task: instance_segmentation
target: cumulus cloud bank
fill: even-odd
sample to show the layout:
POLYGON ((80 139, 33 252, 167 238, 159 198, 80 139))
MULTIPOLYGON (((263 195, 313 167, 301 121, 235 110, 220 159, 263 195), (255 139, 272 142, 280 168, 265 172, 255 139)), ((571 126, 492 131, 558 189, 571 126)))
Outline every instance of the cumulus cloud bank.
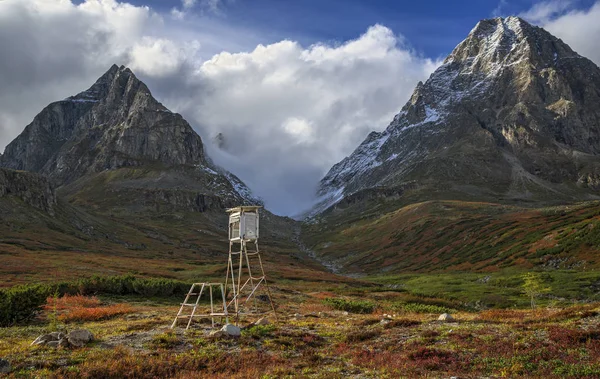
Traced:
POLYGON ((384 128, 408 97, 417 81, 425 79, 435 66, 435 62, 419 58, 401 47, 398 39, 387 27, 375 25, 357 39, 335 46, 319 44, 306 48, 293 41, 283 41, 266 46, 259 45, 252 52, 232 54, 222 53, 203 63, 194 74, 200 84, 194 96, 199 102, 182 111, 200 124, 209 137, 221 132, 225 139, 226 152, 213 152, 213 156, 237 173, 263 196, 272 207, 288 212, 297 211, 312 200, 316 184, 328 168, 353 150, 371 130, 384 128), (234 161, 226 155, 233 155, 240 159, 234 161))
MULTIPOLYGON (((438 63, 412 52, 400 37, 384 26, 374 25, 353 40, 304 46, 293 40, 256 44, 255 34, 226 25, 207 25, 208 19, 195 19, 191 10, 197 1, 181 1, 179 10, 162 15, 151 9, 110 0, 87 0, 78 5, 66 0, 2 0, 0 4, 0 109, 0 150, 18 134, 45 105, 85 89, 114 63, 127 65, 147 84, 157 99, 174 111, 181 113, 203 137, 210 156, 218 163, 240 177, 277 213, 292 214, 310 205, 318 181, 332 165, 350 153, 370 131, 384 129, 408 98, 417 82, 426 79, 438 63), (221 149, 211 142, 220 133, 221 149)), ((600 5, 588 10, 557 14, 552 6, 541 8, 535 13, 549 30, 562 38, 582 54, 600 62, 594 42, 600 35, 600 29, 595 25, 600 5)), ((197 5, 220 3, 201 1, 197 5)))
POLYGON ((11 75, 2 75, 0 98, 1 146, 7 145, 45 104, 85 89, 114 62, 128 65, 147 83, 157 98, 175 111, 181 112, 203 137, 214 160, 240 177, 278 213, 291 214, 310 204, 318 181, 330 166, 351 152, 370 130, 384 128, 408 97, 417 81, 425 79, 435 66, 435 62, 415 56, 390 29, 377 24, 354 40, 336 44, 316 44, 307 48, 291 40, 257 46, 248 52, 221 52, 206 60, 201 58, 202 42, 197 40, 159 32, 167 19, 149 9, 109 0, 89 0, 79 5, 63 1, 34 0, 27 2, 9 0, 0 3, 0 47, 4 53, 0 61, 0 70, 11 75), (220 132, 224 138, 224 149, 216 149, 210 142, 220 132))

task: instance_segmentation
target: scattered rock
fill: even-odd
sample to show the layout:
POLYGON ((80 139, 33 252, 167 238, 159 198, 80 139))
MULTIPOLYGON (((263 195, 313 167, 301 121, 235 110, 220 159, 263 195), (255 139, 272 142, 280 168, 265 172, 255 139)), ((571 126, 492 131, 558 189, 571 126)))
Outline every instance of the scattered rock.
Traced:
POLYGON ((345 316, 349 315, 349 312, 345 311, 341 314, 345 316))
POLYGON ((234 325, 230 324, 226 324, 219 330, 211 332, 210 335, 212 337, 217 337, 228 336, 237 337, 241 336, 241 329, 238 327, 234 325))
POLYGON ((77 329, 79 330, 74 330, 69 333, 67 337, 68 343, 76 347, 82 347, 86 344, 94 339, 92 333, 87 330, 83 329, 77 329))
POLYGON ((391 320, 386 318, 383 318, 380 322, 381 325, 385 325, 391 322, 391 320))
POLYGON ((305 317, 301 314, 297 313, 296 313, 291 317, 293 317, 297 319, 305 317))
POLYGON ((59 340, 64 338, 64 334, 60 332, 54 332, 47 334, 38 336, 31 344, 32 346, 35 345, 49 344, 51 342, 58 342, 59 340))
POLYGON ((439 316, 438 319, 440 321, 450 322, 455 321, 455 320, 452 315, 448 314, 449 313, 444 313, 439 316))
POLYGON ((254 321, 254 325, 258 325, 262 326, 266 325, 270 325, 271 323, 266 317, 262 317, 264 318, 261 318, 255 322, 254 321))
POLYGON ((491 278, 491 277, 492 276, 489 275, 485 276, 481 278, 477 279, 477 283, 486 284, 488 283, 491 278))
POLYGON ((71 346, 78 347, 82 347, 86 344, 94 339, 92 333, 84 329, 77 330, 73 330, 67 335, 61 332, 54 332, 47 334, 38 336, 30 345, 45 345, 51 347, 67 347, 71 346))
POLYGON ((5 374, 10 373, 11 369, 11 365, 10 364, 7 360, 3 359, 0 358, 0 374, 5 374))
POLYGON ((259 295, 255 297, 257 298, 257 299, 264 302, 269 302, 270 300, 268 295, 259 295))

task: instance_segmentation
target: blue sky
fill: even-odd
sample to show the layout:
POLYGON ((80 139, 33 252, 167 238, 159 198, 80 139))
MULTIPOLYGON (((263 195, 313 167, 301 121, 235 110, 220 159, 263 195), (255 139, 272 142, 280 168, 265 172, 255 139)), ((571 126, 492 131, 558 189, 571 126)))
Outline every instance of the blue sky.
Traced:
MULTIPOLYGON (((363 33, 370 26, 376 24, 384 25, 405 38, 404 43, 419 54, 432 58, 440 58, 449 53, 468 33, 473 26, 481 19, 493 17, 519 14, 530 9, 542 1, 528 0, 479 0, 457 1, 438 0, 418 1, 361 0, 198 0, 188 11, 198 16, 197 24, 208 21, 243 29, 254 35, 254 41, 266 44, 285 39, 292 39, 307 46, 316 42, 343 41, 350 40, 363 33), (217 5, 211 8, 209 4, 217 5)), ((175 7, 181 8, 181 3, 173 0, 131 0, 130 3, 137 5, 146 5, 161 13, 167 13, 175 7)), ((586 9, 594 5, 594 0, 555 0, 554 3, 565 3, 565 10, 586 9)))
POLYGON ((350 154, 370 132, 384 130, 410 97, 417 83, 426 80, 441 62, 481 19, 498 16, 519 15, 544 28, 596 63, 600 64, 600 0, 472 0, 466 1, 298 0, 0 0, 0 71, 6 75, 0 75, 0 153, 47 104, 85 90, 113 64, 128 66, 151 90, 155 97, 171 110, 180 113, 202 137, 208 154, 215 162, 238 176, 277 214, 293 215, 314 203, 318 183, 332 166, 350 154), (214 143, 216 135, 224 135, 226 143, 222 146, 214 143))

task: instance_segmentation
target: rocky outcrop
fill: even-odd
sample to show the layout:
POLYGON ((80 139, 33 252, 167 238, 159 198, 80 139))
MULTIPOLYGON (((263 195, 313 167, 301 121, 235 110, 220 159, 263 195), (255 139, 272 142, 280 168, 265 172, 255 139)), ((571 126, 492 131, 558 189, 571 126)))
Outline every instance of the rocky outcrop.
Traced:
POLYGON ((12 368, 11 367, 10 363, 7 360, 3 359, 0 358, 0 374, 6 374, 10 373, 12 368))
POLYGON ((48 182, 46 178, 37 174, 0 168, 0 197, 11 196, 17 197, 27 204, 41 210, 53 215, 57 200, 54 190, 48 182))
POLYGON ((219 330, 213 331, 210 333, 210 337, 216 338, 223 337, 240 337, 241 335, 241 329, 237 326, 230 324, 226 324, 219 330))
POLYGON ((85 329, 76 329, 66 334, 61 332, 54 332, 38 336, 31 344, 31 346, 43 345, 56 348, 61 347, 67 348, 68 347, 82 347, 95 339, 92 333, 85 329))
POLYGON ((17 138, 7 146, 4 154, 0 159, 0 165, 9 168, 44 173, 60 184, 71 181, 87 173, 129 166, 140 166, 152 161, 159 161, 164 164, 175 165, 206 165, 201 138, 179 114, 173 113, 152 97, 147 87, 127 68, 114 65, 89 89, 76 95, 51 104, 41 111, 17 138))
POLYGON ((153 97, 147 87, 127 67, 114 65, 87 90, 63 100, 55 102, 43 109, 15 140, 10 143, 0 157, 0 167, 36 172, 47 176, 53 184, 62 188, 80 180, 124 168, 151 168, 154 173, 158 169, 167 176, 172 172, 180 173, 184 171, 191 174, 178 175, 183 182, 168 182, 152 183, 139 177, 140 189, 150 195, 149 189, 156 189, 154 195, 171 202, 180 197, 185 197, 179 205, 191 204, 200 211, 213 206, 215 195, 224 202, 245 203, 259 203, 245 184, 234 175, 215 165, 205 154, 201 138, 181 116, 170 111, 153 97), (196 184, 191 185, 198 195, 193 199, 188 199, 189 193, 177 194, 173 192, 179 189, 189 190, 187 183, 199 181, 205 183, 199 190, 196 184))
POLYGON ((600 176, 600 69, 591 61, 579 55, 559 39, 517 17, 482 20, 444 61, 425 83, 419 83, 410 99, 383 132, 372 132, 351 155, 332 167, 320 183, 318 213, 353 193, 369 188, 398 186, 411 181, 417 183, 425 199, 434 192, 438 198, 465 198, 500 201, 567 201, 598 196, 600 176))

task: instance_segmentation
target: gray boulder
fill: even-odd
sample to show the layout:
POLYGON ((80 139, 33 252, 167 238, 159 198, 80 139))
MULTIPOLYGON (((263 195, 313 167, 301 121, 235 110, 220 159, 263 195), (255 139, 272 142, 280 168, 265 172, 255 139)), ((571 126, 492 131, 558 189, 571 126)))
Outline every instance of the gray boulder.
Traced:
POLYGON ((224 336, 237 337, 241 336, 241 329, 238 327, 234 325, 230 324, 225 324, 220 330, 211 332, 210 335, 212 337, 222 337, 224 336))
POLYGON ((0 358, 0 374, 6 374, 10 373, 11 369, 11 365, 10 364, 7 360, 3 359, 0 358))
POLYGON ((455 320, 452 315, 451 315, 448 313, 442 313, 438 318, 439 321, 450 322, 455 321, 455 320))
POLYGON ((257 325, 261 326, 270 325, 271 323, 266 317, 262 317, 264 318, 261 318, 255 322, 254 323, 253 325, 257 325))
POLYGON ((64 338, 64 334, 60 332, 53 332, 51 333, 50 333, 38 336, 31 344, 32 346, 35 345, 41 345, 45 344, 50 345, 50 342, 57 342, 62 339, 64 338))
POLYGON ((73 330, 67 335, 67 339, 69 344, 75 347, 82 347, 89 342, 93 341, 94 337, 92 333, 87 330, 83 329, 73 330))

